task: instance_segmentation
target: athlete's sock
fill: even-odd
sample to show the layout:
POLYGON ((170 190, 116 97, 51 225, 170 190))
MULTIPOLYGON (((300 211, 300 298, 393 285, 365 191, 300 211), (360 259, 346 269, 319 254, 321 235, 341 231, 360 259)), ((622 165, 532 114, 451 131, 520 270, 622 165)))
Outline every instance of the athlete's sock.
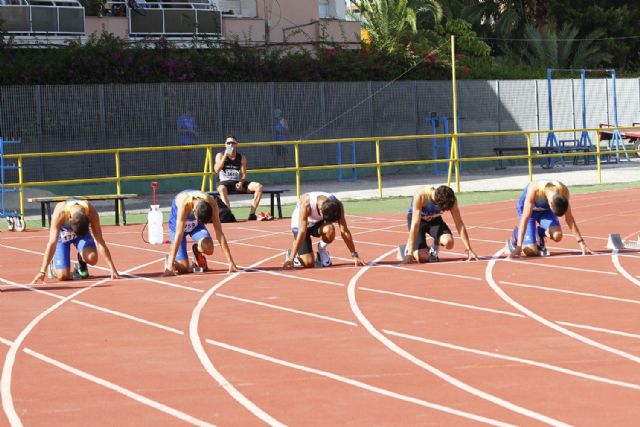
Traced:
POLYGON ((325 249, 328 245, 327 243, 322 240, 321 240, 318 245, 321 249, 325 249))

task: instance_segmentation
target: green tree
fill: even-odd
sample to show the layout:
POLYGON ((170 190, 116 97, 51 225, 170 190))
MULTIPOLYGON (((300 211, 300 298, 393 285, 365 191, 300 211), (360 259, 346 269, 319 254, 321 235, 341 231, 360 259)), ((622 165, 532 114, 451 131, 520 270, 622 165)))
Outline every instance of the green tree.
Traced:
POLYGON ((415 11, 408 6, 408 0, 358 0, 356 4, 361 14, 363 27, 367 32, 373 48, 380 52, 394 55, 400 52, 405 51, 412 37, 417 32, 416 23, 416 16, 415 11))
POLYGON ((545 29, 539 30, 531 25, 526 26, 525 35, 527 42, 522 58, 526 65, 538 68, 591 68, 608 65, 614 56, 604 50, 598 41, 604 34, 604 30, 598 29, 590 33, 583 39, 578 39, 579 29, 565 23, 558 31, 554 23, 550 23, 545 29))
POLYGON ((408 7, 414 11, 416 16, 416 27, 418 31, 428 29, 432 29, 443 19, 443 6, 436 0, 408 0, 408 7))
POLYGON ((640 21, 640 9, 636 0, 600 0, 596 2, 589 0, 572 0, 571 7, 566 7, 566 0, 548 0, 548 8, 558 25, 569 24, 580 30, 578 37, 586 38, 589 33, 595 29, 602 29, 604 33, 598 43, 602 48, 613 56, 612 65, 622 70, 628 69, 636 71, 640 70, 640 39, 637 28, 640 21))

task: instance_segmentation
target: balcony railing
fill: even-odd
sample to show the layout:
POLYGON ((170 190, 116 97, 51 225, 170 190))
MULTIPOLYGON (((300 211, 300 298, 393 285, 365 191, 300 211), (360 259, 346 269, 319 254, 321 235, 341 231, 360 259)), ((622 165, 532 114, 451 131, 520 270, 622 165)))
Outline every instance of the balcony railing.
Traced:
POLYGON ((131 37, 142 37, 163 35, 176 37, 195 36, 193 35, 221 37, 221 12, 211 3, 207 0, 191 0, 187 2, 176 1, 172 2, 156 2, 137 0, 137 8, 128 10, 129 32, 131 37))
POLYGON ((75 35, 84 36, 84 9, 77 0, 0 0, 0 18, 3 22, 3 29, 10 34, 19 35, 75 35))

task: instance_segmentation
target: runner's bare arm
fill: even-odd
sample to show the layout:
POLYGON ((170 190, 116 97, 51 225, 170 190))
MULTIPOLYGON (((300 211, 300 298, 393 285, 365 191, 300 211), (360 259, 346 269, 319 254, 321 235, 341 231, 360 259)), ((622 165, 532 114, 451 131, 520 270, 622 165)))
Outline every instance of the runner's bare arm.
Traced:
POLYGON ((165 267, 164 275, 175 275, 175 269, 174 265, 176 256, 183 237, 187 212, 186 202, 184 204, 184 198, 176 201, 178 208, 176 215, 176 225, 174 239, 171 243, 170 249, 165 267))
POLYGON ((412 203, 412 213, 411 224, 405 249, 405 261, 410 262, 414 261, 419 262, 419 257, 417 249, 415 247, 415 243, 417 239, 420 226, 421 216, 421 210, 427 196, 421 186, 419 189, 415 191, 412 203))
POLYGON ((104 240, 98 212, 93 205, 89 205, 89 219, 92 233, 97 246, 97 249, 104 258, 109 266, 111 271, 111 278, 116 279, 121 278, 113 262, 110 252, 104 240))
POLYGON ((307 233, 308 217, 311 211, 309 198, 307 194, 306 194, 301 197, 300 202, 298 224, 298 231, 297 236, 293 243, 289 257, 284 261, 283 268, 293 267, 293 261, 305 238, 307 233))
POLYGON ((32 281, 32 284, 36 284, 40 281, 44 282, 44 277, 45 279, 47 269, 53 257, 59 235, 60 226, 64 223, 64 202, 59 202, 54 209, 50 223, 49 234, 49 238, 44 253, 41 268, 32 281))
POLYGON ((477 254, 472 250, 470 241, 466 227, 462 219, 459 207, 457 201, 451 209, 451 213, 459 235, 463 242, 465 246, 467 255, 467 260, 478 260, 477 254))
POLYGON ((354 242, 346 221, 345 215, 343 210, 341 217, 338 222, 339 227, 342 239, 349 250, 354 261, 354 265, 357 266, 366 264, 364 260, 360 256, 356 250, 354 242))
POLYGON ((234 261, 225 236, 223 232, 219 216, 219 212, 216 204, 212 197, 209 197, 208 203, 212 206, 213 210, 213 226, 215 235, 224 253, 228 263, 228 272, 230 273, 239 271, 234 261))
POLYGON ((578 226, 572 213, 570 203, 565 213, 565 220, 569 228, 576 238, 582 252, 582 255, 593 254, 593 252, 586 244, 581 234, 578 226))

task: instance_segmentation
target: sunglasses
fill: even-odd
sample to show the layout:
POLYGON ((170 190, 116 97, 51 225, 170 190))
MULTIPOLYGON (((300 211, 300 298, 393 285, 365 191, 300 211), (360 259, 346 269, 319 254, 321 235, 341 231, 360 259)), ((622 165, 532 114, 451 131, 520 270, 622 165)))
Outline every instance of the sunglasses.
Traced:
POLYGON ((226 141, 225 144, 228 145, 237 144, 237 142, 235 141, 226 141))

